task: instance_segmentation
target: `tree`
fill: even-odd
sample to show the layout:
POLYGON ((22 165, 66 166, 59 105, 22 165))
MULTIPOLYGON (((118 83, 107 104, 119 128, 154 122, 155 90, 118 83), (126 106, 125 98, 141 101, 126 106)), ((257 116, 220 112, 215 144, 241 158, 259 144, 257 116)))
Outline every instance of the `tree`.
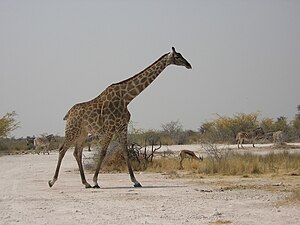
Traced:
POLYGON ((13 112, 9 113, 8 113, 1 118, 0 119, 0 138, 2 138, 7 137, 10 133, 11 132, 19 127, 19 122, 17 122, 15 118, 17 115, 14 110, 13 112))
POLYGON ((285 131, 288 129, 288 122, 286 117, 282 116, 281 116, 279 117, 278 117, 276 122, 275 123, 276 130, 280 130, 285 131))
POLYGON ((253 129, 259 126, 259 122, 258 119, 259 113, 251 113, 247 114, 243 113, 239 113, 232 117, 222 116, 217 114, 218 118, 212 121, 206 122, 202 124, 199 130, 201 133, 201 137, 202 141, 216 143, 216 142, 221 143, 234 143, 237 133, 241 131, 245 131, 253 129))
POLYGON ((272 132, 276 131, 276 129, 274 121, 272 118, 264 118, 263 120, 262 118, 261 125, 261 126, 265 132, 272 132))
POLYGON ((161 125, 164 132, 165 132, 171 135, 174 134, 178 133, 182 131, 182 127, 181 123, 177 120, 178 121, 172 121, 168 123, 163 124, 161 125))
POLYGON ((185 140, 185 137, 183 131, 182 125, 178 120, 176 121, 172 121, 168 123, 163 124, 161 125, 164 133, 171 137, 175 144, 184 144, 185 140))

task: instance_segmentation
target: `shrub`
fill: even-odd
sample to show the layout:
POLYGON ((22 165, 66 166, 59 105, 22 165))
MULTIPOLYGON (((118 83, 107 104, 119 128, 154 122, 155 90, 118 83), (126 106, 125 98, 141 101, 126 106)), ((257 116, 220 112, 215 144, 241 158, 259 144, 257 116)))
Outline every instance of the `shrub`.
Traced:
POLYGON ((7 137, 10 133, 12 131, 18 128, 19 126, 19 122, 17 122, 15 118, 17 114, 13 111, 14 112, 8 113, 1 118, 0 119, 0 138, 5 137, 7 137))

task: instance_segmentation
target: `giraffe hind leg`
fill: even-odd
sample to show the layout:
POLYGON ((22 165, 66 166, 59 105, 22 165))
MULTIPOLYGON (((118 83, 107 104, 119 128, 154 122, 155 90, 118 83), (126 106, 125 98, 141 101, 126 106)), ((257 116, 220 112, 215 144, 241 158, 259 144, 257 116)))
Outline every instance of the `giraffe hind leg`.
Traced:
POLYGON ((49 180, 48 183, 49 187, 52 187, 58 178, 59 171, 61 164, 62 160, 64 157, 67 150, 69 149, 70 145, 71 144, 64 143, 63 144, 60 148, 59 151, 59 155, 57 164, 56 168, 55 173, 52 180, 49 180))
POLYGON ((99 184, 98 183, 98 176, 103 160, 104 159, 106 155, 107 149, 112 138, 112 135, 110 134, 108 135, 102 139, 100 143, 101 149, 100 149, 98 162, 96 168, 93 179, 94 184, 93 188, 100 188, 99 184))
POLYGON ((242 148, 242 146, 240 138, 237 142, 238 148, 239 149, 241 145, 242 148))
POLYGON ((82 158, 83 144, 85 143, 81 142, 83 143, 76 144, 75 149, 73 154, 77 162, 79 169, 81 177, 82 183, 83 184, 84 184, 86 188, 91 188, 91 186, 86 180, 83 167, 82 162, 82 158))

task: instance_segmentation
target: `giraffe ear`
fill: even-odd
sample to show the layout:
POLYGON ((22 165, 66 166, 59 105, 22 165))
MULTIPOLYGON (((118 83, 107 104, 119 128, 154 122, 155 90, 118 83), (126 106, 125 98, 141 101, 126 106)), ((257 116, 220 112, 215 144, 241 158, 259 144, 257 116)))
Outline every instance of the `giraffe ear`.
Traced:
POLYGON ((176 53, 175 47, 172 47, 172 51, 176 53))

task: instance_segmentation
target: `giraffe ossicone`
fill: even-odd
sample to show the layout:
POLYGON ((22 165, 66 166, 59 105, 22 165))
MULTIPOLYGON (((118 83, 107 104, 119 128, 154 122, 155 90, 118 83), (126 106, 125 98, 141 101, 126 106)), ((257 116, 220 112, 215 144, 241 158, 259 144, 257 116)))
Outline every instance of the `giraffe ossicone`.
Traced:
POLYGON ((90 134, 96 137, 102 137, 99 139, 100 145, 99 157, 93 179, 95 189, 99 188, 98 181, 98 176, 102 162, 106 154, 110 142, 113 136, 117 136, 122 147, 125 160, 126 160, 131 180, 134 184, 134 187, 141 187, 141 185, 136 179, 134 175, 129 157, 127 145, 127 129, 130 118, 130 113, 127 108, 128 104, 155 80, 158 76, 167 66, 172 65, 183 66, 188 69, 192 68, 190 64, 180 53, 176 52, 173 46, 172 51, 163 55, 155 62, 139 73, 127 79, 109 86, 97 97, 89 101, 76 104, 68 111, 64 118, 66 120, 65 133, 65 141, 59 149, 59 155, 57 164, 53 179, 48 182, 49 186, 52 187, 58 178, 59 171, 63 157, 68 149, 73 145, 76 145, 73 153, 78 165, 82 182, 86 188, 92 187, 86 180, 82 163, 82 154, 83 148, 87 135, 90 134))

